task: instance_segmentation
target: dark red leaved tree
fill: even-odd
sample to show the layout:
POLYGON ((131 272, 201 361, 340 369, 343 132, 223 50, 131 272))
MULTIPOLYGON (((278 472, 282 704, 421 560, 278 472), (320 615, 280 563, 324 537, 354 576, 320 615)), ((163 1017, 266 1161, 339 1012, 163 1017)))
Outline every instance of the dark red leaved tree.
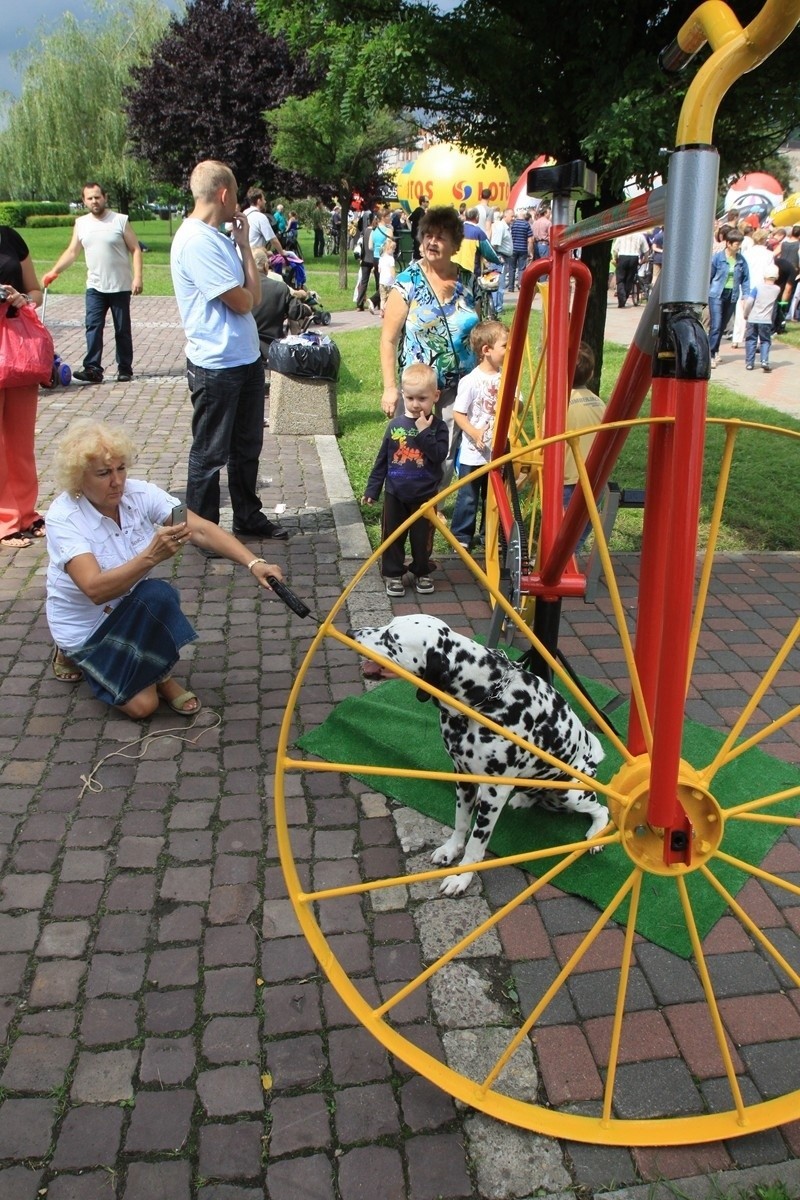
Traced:
POLYGON ((252 0, 190 0, 183 19, 173 18, 164 37, 155 45, 151 62, 132 71, 134 81, 125 98, 130 137, 137 154, 149 162, 155 178, 185 190, 193 165, 205 158, 217 158, 229 164, 236 174, 241 197, 249 186, 259 185, 270 195, 299 195, 317 190, 316 182, 272 165, 270 136, 261 114, 291 96, 305 96, 315 83, 305 59, 289 52, 283 39, 270 37, 259 25, 252 0))

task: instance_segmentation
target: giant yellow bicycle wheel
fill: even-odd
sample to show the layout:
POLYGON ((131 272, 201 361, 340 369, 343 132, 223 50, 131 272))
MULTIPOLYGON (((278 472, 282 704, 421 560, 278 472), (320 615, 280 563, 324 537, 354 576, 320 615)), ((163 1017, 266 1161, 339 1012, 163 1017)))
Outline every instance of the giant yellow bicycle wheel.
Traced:
MULTIPOLYGON (((661 830, 647 824, 650 757, 659 735, 645 714, 629 628, 631 600, 607 549, 595 503, 586 496, 609 590, 606 607, 628 670, 628 703, 639 709, 648 749, 633 757, 600 704, 583 698, 557 662, 537 643, 566 693, 584 707, 618 765, 596 785, 613 822, 597 840, 622 863, 622 875, 587 927, 561 939, 544 981, 506 1009, 477 1000, 471 1037, 444 1037, 444 1061, 430 1049, 425 1033, 449 989, 476 974, 474 964, 502 957, 497 933, 535 916, 538 899, 576 863, 590 861, 578 818, 571 839, 532 852, 529 846, 469 868, 482 876, 525 863, 533 870, 489 906, 478 894, 440 900, 435 889, 455 868, 426 869, 419 861, 375 873, 373 847, 358 848, 331 883, 307 864, 307 847, 289 813, 300 791, 311 803, 365 775, 455 782, 455 772, 360 761, 327 761, 293 752, 292 743, 316 670, 366 651, 342 629, 347 604, 358 601, 358 586, 377 561, 381 547, 357 573, 318 630, 292 689, 279 740, 276 780, 276 826, 287 887, 298 921, 327 977, 346 1006, 386 1049, 463 1103, 520 1127, 560 1138, 625 1146, 689 1144, 732 1138, 792 1122, 800 1111, 797 1070, 769 1071, 769 1064, 798 1063, 797 1013, 785 990, 800 987, 800 963, 765 919, 762 902, 767 891, 774 907, 799 902, 795 842, 784 836, 770 855, 736 850, 738 834, 767 830, 798 837, 800 784, 789 767, 786 787, 756 777, 735 800, 728 781, 749 751, 769 748, 795 730, 800 712, 796 689, 800 619, 765 620, 764 641, 774 652, 739 688, 729 724, 709 744, 686 749, 678 780, 680 800, 692 821, 694 844, 691 865, 664 866, 661 830), (403 979, 346 965, 337 952, 340 933, 364 929, 378 911, 410 911, 422 936, 423 961, 408 968, 403 979), (687 1003, 669 1004, 641 983, 651 944, 641 932, 650 893, 658 889, 670 898, 669 920, 679 923, 690 952, 682 967, 687 1003), (731 978, 720 973, 699 923, 700 893, 712 895, 724 911, 725 937, 744 947, 759 967, 763 1028, 758 1042, 743 1024, 731 978), (545 1068, 555 1048, 574 1056, 586 1055, 599 1082, 590 1095, 556 1086, 545 1068), (586 970, 600 961, 609 998, 608 1012, 600 1023, 577 1002, 586 970), (765 1026, 779 1010, 787 1021, 783 1035, 765 1026), (640 1099, 631 1083, 631 1047, 635 1045, 640 1099), (668 1076, 672 1086, 659 1095, 658 1081, 668 1076), (642 1038, 653 1052, 642 1062, 642 1038)), ((687 694, 702 683, 706 652, 718 620, 709 601, 715 553, 725 528, 729 483, 755 453, 771 453, 776 441, 799 449, 800 434, 732 420, 709 423, 709 527, 697 588, 690 661, 686 665, 687 694)), ((533 641, 533 634, 480 568, 456 547, 430 503, 417 518, 432 521, 522 637, 533 641)), ((481 714, 399 670, 397 674, 485 724, 481 714)), ((522 788, 531 781, 504 779, 522 788)), ((568 786, 593 786, 579 778, 568 786)), ((649 422, 627 422, 636 431, 649 422)))

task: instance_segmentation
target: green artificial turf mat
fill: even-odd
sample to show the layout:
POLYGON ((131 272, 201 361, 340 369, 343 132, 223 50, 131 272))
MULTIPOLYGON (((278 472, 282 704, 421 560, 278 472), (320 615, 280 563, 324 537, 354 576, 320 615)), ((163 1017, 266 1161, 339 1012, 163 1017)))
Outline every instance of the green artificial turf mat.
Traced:
MULTIPOLYGON (((446 772, 454 770, 439 733, 439 712, 433 703, 419 703, 414 686, 402 680, 391 680, 337 705, 322 725, 299 738, 299 747, 329 762, 446 772)), ((494 854, 503 856, 576 842, 589 825, 584 816, 552 814, 538 807, 525 810, 504 809, 489 845, 494 854)), ((753 748, 717 772, 711 790, 723 808, 800 785, 800 770, 753 748)), ((674 879, 650 874, 644 880, 636 931, 649 941, 688 958, 692 949, 674 879)), ((609 846, 600 854, 584 855, 554 881, 559 888, 604 908, 631 872, 632 863, 620 846, 609 846)), ((454 783, 370 775, 367 769, 357 775, 373 789, 451 827, 454 814, 454 783)), ((782 826, 733 820, 726 823, 722 850, 750 864, 759 864, 783 831, 782 826)), ((723 900, 697 871, 685 876, 700 937, 704 937, 727 909, 723 900)), ((698 768, 707 764, 725 739, 723 734, 687 720, 684 736, 683 757, 698 768)), ((750 876, 716 859, 710 869, 734 896, 750 876)), ((618 753, 603 738, 606 755, 597 777, 607 783, 621 765, 618 753)), ((585 684, 595 703, 603 706, 614 693, 603 684, 585 684)), ((614 727, 624 732, 627 722, 627 704, 613 712, 614 727)), ((547 872, 557 860, 556 856, 530 865, 533 874, 547 872)), ((770 811, 794 816, 800 801, 792 801, 770 811)), ((614 918, 623 921, 627 910, 623 907, 614 918)))

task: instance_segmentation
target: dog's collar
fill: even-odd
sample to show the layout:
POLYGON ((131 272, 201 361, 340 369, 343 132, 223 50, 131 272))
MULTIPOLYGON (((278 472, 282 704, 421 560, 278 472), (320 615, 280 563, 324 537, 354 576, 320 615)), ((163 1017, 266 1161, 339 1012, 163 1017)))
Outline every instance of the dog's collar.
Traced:
MULTIPOLYGON (((505 672, 492 687, 486 690, 480 700, 481 704, 493 699, 498 695, 508 682, 508 676, 505 672)), ((442 704, 424 689, 418 688, 416 694, 418 701, 423 702, 433 700, 438 705, 442 704)), ((517 670, 522 670, 517 663, 510 659, 504 650, 496 648, 496 652, 502 657, 508 666, 517 670)), ((465 698, 461 701, 470 704, 469 700, 465 698)))

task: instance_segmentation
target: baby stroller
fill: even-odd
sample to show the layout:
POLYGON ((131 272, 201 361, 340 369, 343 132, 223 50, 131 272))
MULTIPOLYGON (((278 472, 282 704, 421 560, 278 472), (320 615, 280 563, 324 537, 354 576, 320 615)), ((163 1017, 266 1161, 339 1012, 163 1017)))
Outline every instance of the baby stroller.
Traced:
POLYGON ((310 324, 328 326, 331 321, 331 313, 327 310, 323 306, 318 293, 312 290, 307 292, 305 300, 305 305, 310 309, 310 313, 304 327, 306 330, 310 324))
POLYGON ((291 287, 298 289, 304 287, 307 278, 303 259, 293 251, 284 249, 281 254, 274 254, 270 263, 271 268, 281 274, 285 282, 291 287))
MULTIPOLYGON (((70 365, 63 361, 56 352, 54 355, 52 375, 49 383, 41 386, 51 389, 59 386, 67 386, 71 383, 72 377, 72 373, 70 365)), ((43 301, 40 318, 44 325, 47 306, 48 288, 43 289, 43 301)))

